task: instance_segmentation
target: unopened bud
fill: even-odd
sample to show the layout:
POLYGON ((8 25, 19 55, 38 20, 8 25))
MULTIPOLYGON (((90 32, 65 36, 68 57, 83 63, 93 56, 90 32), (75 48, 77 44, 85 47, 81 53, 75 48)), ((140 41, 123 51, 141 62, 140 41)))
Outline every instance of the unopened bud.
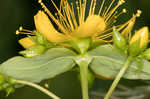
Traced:
POLYGON ((148 27, 144 27, 140 29, 136 32, 135 33, 131 39, 129 43, 129 54, 132 56, 137 56, 138 55, 146 49, 147 47, 149 36, 149 31, 148 27))
POLYGON ((123 34, 120 34, 114 27, 113 32, 113 42, 116 47, 120 49, 120 50, 125 52, 127 49, 127 44, 126 39, 121 35, 123 34))

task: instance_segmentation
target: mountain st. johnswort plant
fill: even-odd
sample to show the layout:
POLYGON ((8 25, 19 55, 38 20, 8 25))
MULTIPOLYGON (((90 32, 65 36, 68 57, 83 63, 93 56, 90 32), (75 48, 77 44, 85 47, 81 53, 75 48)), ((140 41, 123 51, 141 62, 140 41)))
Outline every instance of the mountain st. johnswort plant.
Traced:
POLYGON ((107 5, 108 0, 90 0, 92 1, 84 0, 73 0, 71 3, 67 0, 60 0, 60 5, 58 8, 53 0, 50 0, 57 12, 53 15, 44 3, 40 0, 39 3, 43 9, 38 11, 34 18, 35 25, 36 29, 32 31, 25 29, 21 26, 16 32, 17 35, 22 34, 26 34, 27 36, 19 40, 19 43, 26 49, 19 52, 22 56, 17 56, 12 58, 1 64, 0 69, 0 90, 5 90, 8 95, 13 92, 15 88, 22 87, 17 84, 29 85, 36 88, 40 90, 49 96, 55 99, 59 99, 59 97, 55 95, 46 89, 36 84, 43 80, 52 78, 60 74, 68 71, 73 69, 79 73, 79 77, 81 82, 82 91, 82 95, 83 99, 89 99, 88 88, 94 80, 95 76, 100 78, 111 79, 115 79, 104 99, 109 99, 112 93, 117 85, 119 81, 122 77, 128 79, 137 79, 150 80, 150 73, 149 68, 150 62, 148 61, 150 58, 150 52, 147 48, 149 31, 147 27, 144 27, 139 30, 132 36, 132 29, 135 23, 136 18, 140 16, 141 11, 137 9, 137 13, 132 16, 129 20, 122 24, 117 25, 119 17, 123 14, 126 14, 126 9, 120 10, 120 6, 126 2, 123 0, 113 0, 107 5))

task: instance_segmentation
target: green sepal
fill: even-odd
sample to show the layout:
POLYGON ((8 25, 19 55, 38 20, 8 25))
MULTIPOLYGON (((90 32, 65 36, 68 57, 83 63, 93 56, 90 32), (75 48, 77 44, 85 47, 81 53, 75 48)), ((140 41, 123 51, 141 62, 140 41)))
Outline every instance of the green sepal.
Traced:
POLYGON ((47 48, 51 48, 55 46, 55 45, 50 42, 47 40, 46 39, 42 34, 42 33, 39 32, 35 30, 34 32, 35 34, 35 38, 34 36, 33 40, 38 46, 39 44, 45 46, 47 48))
POLYGON ((103 40, 98 40, 96 41, 92 41, 92 43, 89 49, 90 50, 95 48, 101 45, 103 45, 107 43, 103 40))
POLYGON ((21 51, 18 53, 24 56, 24 57, 28 57, 28 58, 42 54, 47 50, 46 47, 45 47, 41 45, 37 45, 30 47, 30 48, 23 51, 21 51))
POLYGON ((147 44, 143 45, 140 49, 140 39, 131 44, 129 44, 129 55, 134 57, 139 55, 147 48, 147 44))
POLYGON ((126 53, 127 49, 127 42, 125 38, 114 28, 113 31, 113 42, 116 47, 125 53, 126 53))
POLYGON ((79 54, 83 54, 86 53, 90 46, 92 40, 89 36, 88 38, 79 38, 75 40, 70 41, 70 43, 72 46, 72 48, 76 50, 79 54))
POLYGON ((147 48, 149 49, 145 49, 147 50, 143 52, 140 56, 145 59, 148 60, 150 60, 150 48, 147 48))

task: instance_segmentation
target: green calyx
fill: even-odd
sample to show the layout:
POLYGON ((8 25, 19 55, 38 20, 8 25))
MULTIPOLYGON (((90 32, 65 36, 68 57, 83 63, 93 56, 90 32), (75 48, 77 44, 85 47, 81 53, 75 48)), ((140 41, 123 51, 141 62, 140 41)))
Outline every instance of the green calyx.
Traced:
POLYGON ((129 44, 129 55, 134 57, 139 55, 147 48, 147 44, 144 44, 141 48, 140 45, 140 39, 131 44, 129 44))
POLYGON ((23 51, 21 51, 18 53, 24 56, 24 57, 28 57, 28 58, 39 55, 43 53, 47 50, 46 47, 45 47, 41 45, 36 45, 34 46, 33 46, 23 51))
POLYGON ((114 28, 113 31, 113 41, 114 45, 122 51, 125 52, 127 51, 127 42, 125 38, 114 28))
POLYGON ((48 49, 54 47, 54 45, 46 40, 46 38, 40 33, 36 31, 32 32, 36 35, 34 36, 28 37, 36 44, 32 46, 23 51, 20 51, 19 54, 23 55, 23 56, 28 58, 36 56, 42 54, 48 49))
POLYGON ((92 41, 93 40, 89 37, 87 38, 80 38, 70 41, 70 45, 71 44, 73 49, 74 49, 80 54, 85 54, 88 50, 92 41))
POLYGON ((147 48, 149 49, 145 49, 147 50, 145 51, 141 54, 141 58, 142 57, 147 60, 150 60, 150 48, 147 48))
POLYGON ((49 48, 53 47, 53 44, 46 40, 46 38, 40 33, 36 31, 34 31, 35 35, 35 39, 32 40, 38 45, 40 44, 41 45, 46 46, 44 47, 49 48))

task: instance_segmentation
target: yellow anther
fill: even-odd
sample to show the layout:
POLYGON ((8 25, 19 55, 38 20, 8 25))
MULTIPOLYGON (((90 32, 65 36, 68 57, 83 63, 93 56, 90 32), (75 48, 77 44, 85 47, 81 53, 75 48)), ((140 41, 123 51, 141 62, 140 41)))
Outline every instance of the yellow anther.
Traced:
POLYGON ((141 10, 137 10, 137 12, 136 16, 139 17, 140 17, 140 16, 142 12, 141 10))
POLYGON ((16 30, 16 35, 19 35, 20 34, 19 30, 16 30))
POLYGON ((43 0, 38 0, 38 3, 41 3, 42 1, 43 0))
POLYGON ((121 5, 126 2, 123 0, 119 0, 118 4, 121 5))
POLYGON ((22 31, 23 29, 23 27, 21 25, 19 28, 19 31, 22 31))
POLYGON ((127 10, 125 9, 122 10, 123 13, 127 13, 127 10))
POLYGON ((49 88, 48 82, 47 84, 46 82, 44 86, 47 88, 49 88))

